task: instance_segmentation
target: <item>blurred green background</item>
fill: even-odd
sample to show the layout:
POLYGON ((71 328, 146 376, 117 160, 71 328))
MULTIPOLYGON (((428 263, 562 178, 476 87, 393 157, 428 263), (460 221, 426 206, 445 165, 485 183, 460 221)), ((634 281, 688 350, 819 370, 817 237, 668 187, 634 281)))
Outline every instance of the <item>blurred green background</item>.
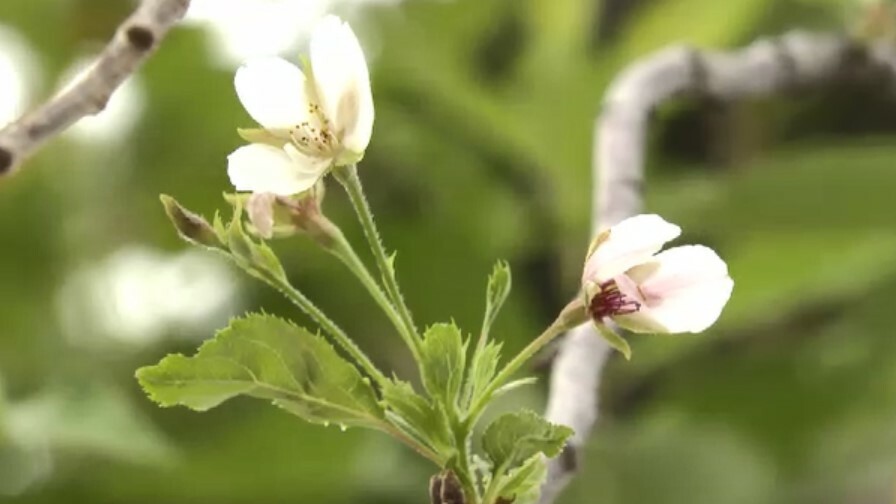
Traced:
MULTIPOLYGON (((350 19, 369 54, 377 112, 374 137, 361 171, 388 246, 398 250, 399 278, 419 322, 454 320, 472 332, 480 321, 486 276, 495 258, 507 258, 514 270, 514 292, 496 327, 509 350, 518 349, 544 327, 576 288, 589 230, 591 134, 604 88, 623 66, 656 49, 682 40, 706 48, 731 48, 793 28, 844 31, 861 3, 836 0, 456 0, 452 1, 194 0, 194 11, 100 118, 83 123, 38 154, 18 176, 0 182, 0 499, 12 502, 171 503, 422 503, 432 467, 380 434, 310 426, 261 402, 238 400, 205 414, 156 407, 141 395, 132 372, 172 351, 190 352, 232 315, 259 308, 307 321, 267 287, 177 240, 157 200, 165 192, 206 215, 224 206, 225 156, 241 143, 234 128, 252 124, 232 92, 232 71, 244 56, 275 51, 295 59, 314 20, 330 10, 350 19)), ((633 338, 634 360, 611 359, 602 392, 604 413, 580 474, 561 502, 614 504, 893 503, 896 492, 896 285, 896 104, 892 82, 872 75, 781 98, 733 104, 691 99, 660 108, 651 133, 647 207, 684 227, 682 242, 706 243, 728 260, 736 285, 731 303, 714 329, 700 336, 633 338)), ((0 123, 44 98, 101 46, 134 4, 118 0, 5 0, 0 3, 0 123)), ((379 364, 409 376, 413 365, 386 321, 339 265, 301 239, 275 244, 296 284, 348 330, 379 364)), ((344 196, 332 186, 324 209, 355 240, 361 239, 344 196)), ((543 409, 546 374, 538 385, 510 396, 504 406, 543 409)))

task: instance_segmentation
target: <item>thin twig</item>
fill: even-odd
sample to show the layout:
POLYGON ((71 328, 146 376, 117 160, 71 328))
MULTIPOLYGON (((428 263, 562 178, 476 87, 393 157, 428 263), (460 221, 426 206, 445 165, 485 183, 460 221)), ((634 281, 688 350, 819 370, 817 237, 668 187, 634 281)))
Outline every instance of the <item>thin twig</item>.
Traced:
POLYGON ((16 171, 27 157, 45 143, 85 116, 97 114, 104 109, 114 91, 152 54, 172 26, 183 17, 191 0, 143 0, 139 6, 118 28, 115 35, 85 74, 69 87, 26 115, 0 129, 0 176, 8 175, 16 171))
MULTIPOLYGON (((706 52, 683 46, 662 50, 630 65, 608 87, 596 125, 593 149, 593 229, 594 233, 641 211, 648 126, 653 110, 668 100, 685 95, 701 95, 726 100, 777 95, 799 88, 816 87, 841 78, 870 73, 892 79, 896 73, 896 50, 890 45, 862 46, 842 36, 794 31, 777 38, 759 40, 742 49, 730 52, 706 52)), ((589 324, 573 329, 564 339, 553 366, 547 416, 551 421, 571 426, 576 432, 562 455, 550 461, 548 479, 542 489, 541 504, 552 504, 579 467, 580 452, 587 441, 599 414, 597 395, 602 370, 611 350, 589 324)))

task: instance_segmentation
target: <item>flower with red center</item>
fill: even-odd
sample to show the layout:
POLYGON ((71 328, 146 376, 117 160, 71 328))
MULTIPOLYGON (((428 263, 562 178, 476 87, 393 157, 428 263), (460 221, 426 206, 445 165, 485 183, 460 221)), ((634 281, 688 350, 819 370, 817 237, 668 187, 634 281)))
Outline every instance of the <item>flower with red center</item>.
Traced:
POLYGON ((667 333, 702 332, 715 322, 731 295, 733 283, 725 263, 712 249, 699 245, 679 246, 660 252, 664 244, 678 236, 682 229, 656 215, 639 215, 625 220, 598 235, 590 248, 582 279, 589 313, 595 322, 601 324, 610 319, 623 328, 636 332, 667 333))

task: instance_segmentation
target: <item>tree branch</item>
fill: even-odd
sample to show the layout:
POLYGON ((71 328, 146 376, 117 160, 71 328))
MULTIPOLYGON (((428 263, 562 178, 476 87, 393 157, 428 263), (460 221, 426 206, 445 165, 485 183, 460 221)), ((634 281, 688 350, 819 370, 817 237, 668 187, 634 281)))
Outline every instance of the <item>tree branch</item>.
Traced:
MULTIPOLYGON (((762 39, 744 48, 731 52, 706 52, 683 46, 662 50, 630 65, 608 87, 596 125, 593 149, 593 233, 640 212, 643 205, 642 193, 649 121, 654 109, 668 100, 684 95, 702 95, 724 100, 769 96, 804 87, 817 87, 835 80, 869 72, 892 79, 896 73, 896 48, 887 44, 864 46, 839 35, 814 34, 794 31, 774 39, 762 39)), ((551 504, 574 475, 583 448, 598 417, 597 393, 602 370, 611 350, 589 324, 573 329, 564 339, 553 365, 547 416, 550 421, 571 426, 576 432, 561 456, 550 461, 548 479, 542 489, 541 504, 551 504)))
POLYGON ((113 92, 152 54, 172 26, 184 16, 191 0, 143 0, 135 11, 118 28, 115 35, 86 73, 66 89, 26 115, 0 129, 0 177, 16 172, 24 159, 48 141, 85 116, 97 114, 104 109, 113 92))

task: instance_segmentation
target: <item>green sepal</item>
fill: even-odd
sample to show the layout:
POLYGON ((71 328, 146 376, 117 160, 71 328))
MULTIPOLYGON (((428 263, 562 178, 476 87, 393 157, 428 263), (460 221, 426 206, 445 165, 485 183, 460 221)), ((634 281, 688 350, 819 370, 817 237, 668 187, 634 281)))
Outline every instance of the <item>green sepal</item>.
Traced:
POLYGON ((289 134, 289 130, 283 129, 270 130, 261 128, 237 128, 237 133, 241 138, 250 143, 258 143, 273 146, 279 148, 283 148, 286 144, 290 142, 289 134))
POLYGON ((632 353, 630 345, 624 338, 611 328, 601 323, 595 322, 594 324, 598 332, 607 342, 611 347, 622 353, 626 360, 630 360, 632 353))
POLYGON ((242 223, 242 215, 243 209, 241 200, 234 199, 230 201, 234 205, 232 221, 224 233, 227 239, 227 244, 235 261, 249 273, 257 277, 264 274, 269 274, 280 280, 286 280, 286 274, 279 259, 271 248, 264 242, 256 242, 246 233, 242 223))

